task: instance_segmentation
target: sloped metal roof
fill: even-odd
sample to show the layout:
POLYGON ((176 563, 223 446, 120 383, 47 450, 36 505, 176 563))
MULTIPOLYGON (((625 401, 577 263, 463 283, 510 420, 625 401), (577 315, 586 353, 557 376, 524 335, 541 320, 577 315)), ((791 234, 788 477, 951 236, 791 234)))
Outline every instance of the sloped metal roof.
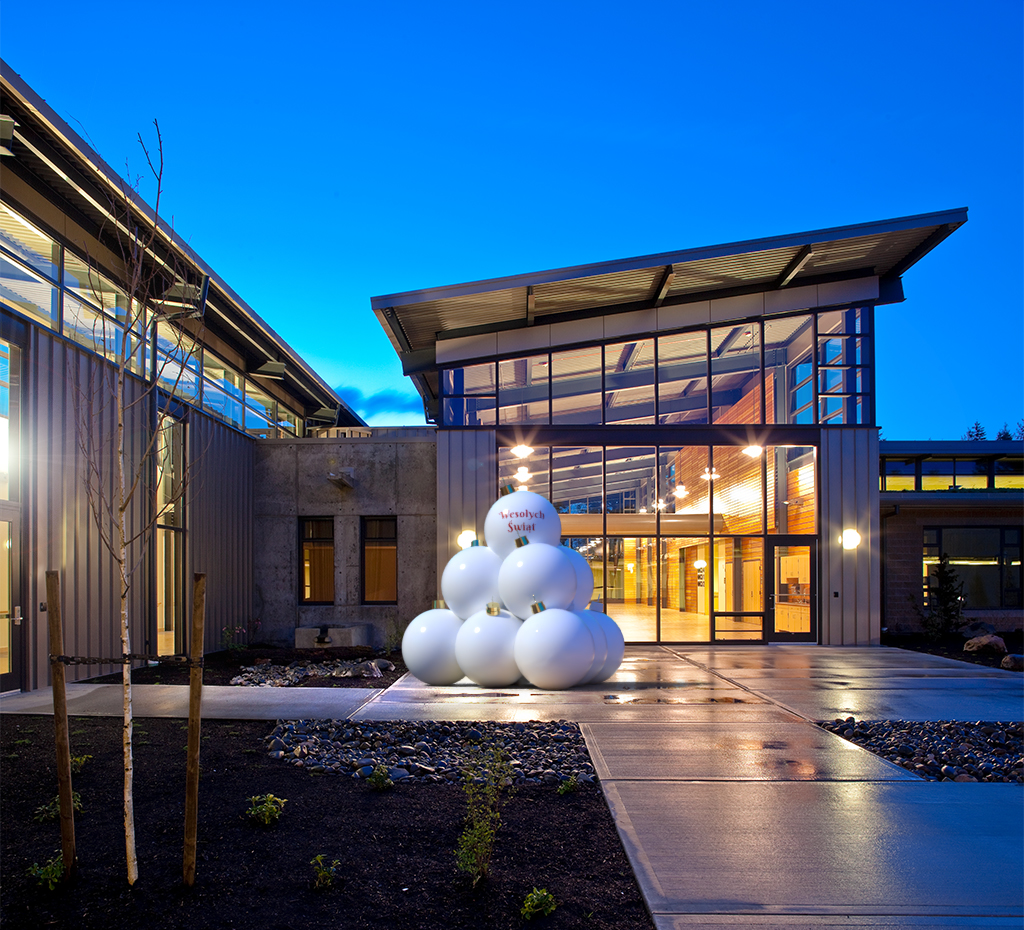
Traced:
POLYGON ((370 305, 427 403, 436 398, 436 374, 430 377, 436 343, 440 340, 612 313, 689 303, 698 300, 795 287, 876 275, 883 284, 895 280, 967 220, 966 207, 952 210, 585 265, 375 297, 370 305))
MULTIPOLYGON (((151 224, 158 221, 152 210, 108 164, 32 90, 6 62, 0 61, 0 87, 3 93, 3 112, 18 121, 12 145, 16 157, 4 159, 3 169, 22 178, 75 221, 100 239, 115 227, 110 204, 127 194, 138 216, 151 224)), ((290 397, 291 406, 303 407, 306 416, 322 407, 337 410, 336 421, 341 425, 364 425, 363 421, 335 392, 183 239, 160 218, 160 237, 154 245, 153 258, 170 266, 178 264, 210 277, 211 285, 203 331, 226 342, 247 361, 250 376, 268 360, 286 364, 286 381, 278 382, 290 397)))

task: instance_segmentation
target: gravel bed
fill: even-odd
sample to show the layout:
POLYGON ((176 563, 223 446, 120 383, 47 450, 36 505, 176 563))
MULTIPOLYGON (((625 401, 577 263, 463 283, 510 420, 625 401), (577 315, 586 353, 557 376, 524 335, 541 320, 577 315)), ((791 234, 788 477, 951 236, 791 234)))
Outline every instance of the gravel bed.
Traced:
POLYGON ((949 721, 925 722, 901 721, 858 721, 853 716, 818 725, 930 781, 1024 783, 1024 724, 1017 722, 971 722, 949 721))
POLYGON ((264 743, 269 756, 317 774, 334 774, 360 778, 369 778, 377 765, 385 766, 394 782, 458 782, 463 765, 488 748, 499 747, 508 755, 514 775, 512 783, 557 785, 574 777, 579 784, 594 784, 597 780, 579 725, 563 720, 555 722, 385 722, 313 719, 280 721, 264 743))
POLYGON ((395 667, 393 663, 383 658, 375 658, 367 661, 329 660, 319 662, 295 661, 286 666, 269 663, 242 667, 239 674, 231 679, 230 685, 249 687, 291 687, 307 679, 348 678, 381 678, 383 671, 392 671, 395 667))

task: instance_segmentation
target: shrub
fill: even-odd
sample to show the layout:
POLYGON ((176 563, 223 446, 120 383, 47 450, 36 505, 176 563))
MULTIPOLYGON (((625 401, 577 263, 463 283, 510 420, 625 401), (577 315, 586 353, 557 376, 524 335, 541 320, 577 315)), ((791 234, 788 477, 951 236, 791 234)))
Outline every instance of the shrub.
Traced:
POLYGON ((254 796, 249 799, 250 806, 246 813, 250 819, 265 826, 276 824, 288 799, 278 798, 272 794, 254 796))
POLYGON ((456 848, 456 861, 458 869, 471 875, 473 886, 488 874, 496 835, 501 823, 500 810, 503 788, 512 784, 512 772, 507 755, 499 748, 493 748, 470 759, 462 769, 462 783, 467 802, 466 822, 456 848))
POLYGON ((558 795, 562 796, 576 792, 580 787, 580 783, 575 775, 571 775, 567 780, 561 782, 558 786, 557 791, 558 795))
POLYGON ((931 576, 935 577, 935 583, 929 584, 927 609, 922 609, 911 596, 911 601, 927 637, 933 641, 938 641, 960 631, 968 621, 963 615, 963 584, 955 569, 950 566, 948 554, 943 553, 931 576))
POLYGON ((521 915, 528 920, 536 916, 548 916, 556 909, 557 903, 553 895, 545 889, 534 888, 526 897, 521 910, 521 915))
POLYGON ((394 787, 394 783, 390 776, 387 768, 383 764, 378 764, 370 775, 366 779, 368 785, 375 791, 388 791, 394 787))
POLYGON ((91 754, 85 754, 87 755, 72 756, 70 760, 71 774, 80 774, 88 762, 93 758, 91 754))
POLYGON ((35 879, 40 888, 46 886, 49 891, 54 891, 64 876, 64 870, 62 854, 58 852, 55 856, 48 860, 41 867, 38 863, 34 863, 27 870, 30 877, 35 879))
MULTIPOLYGON (((60 820, 60 800, 59 795, 48 802, 36 808, 33 816, 33 820, 40 823, 53 822, 60 820)), ((79 792, 73 790, 72 795, 72 807, 73 813, 79 813, 83 811, 82 801, 79 792)))
POLYGON ((314 869, 313 889, 323 891, 328 890, 333 886, 337 876, 337 872, 340 865, 340 860, 334 859, 329 865, 325 864, 324 858, 324 854, 319 854, 312 859, 310 863, 314 869))

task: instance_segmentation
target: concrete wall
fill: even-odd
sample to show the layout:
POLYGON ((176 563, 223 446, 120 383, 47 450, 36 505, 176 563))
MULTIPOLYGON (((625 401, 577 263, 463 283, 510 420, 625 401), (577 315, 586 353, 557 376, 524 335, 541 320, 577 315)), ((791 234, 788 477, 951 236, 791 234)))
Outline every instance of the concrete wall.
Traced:
POLYGON ((254 488, 255 609, 261 622, 260 639, 292 645, 296 627, 373 623, 377 645, 389 635, 401 634, 408 622, 437 598, 436 542, 437 510, 435 430, 426 428, 415 432, 406 429, 397 434, 384 431, 369 438, 335 439, 261 440, 256 444, 254 488), (398 605, 361 605, 360 517, 397 516, 398 548, 398 605), (326 606, 299 606, 299 516, 333 516, 335 537, 335 604, 326 606), (340 488, 329 480, 328 474, 345 474, 354 487, 340 488))
MULTIPOLYGON (((900 503, 898 513, 886 501, 881 508, 885 543, 883 623, 890 632, 919 632, 922 628, 910 599, 920 605, 922 601, 922 576, 923 534, 925 526, 1022 526, 1022 514, 1019 504, 958 504, 955 494, 936 493, 938 507, 900 503)), ((1020 610, 967 609, 964 614, 969 618, 989 622, 1001 631, 1010 631, 1022 627, 1024 613, 1020 610)))

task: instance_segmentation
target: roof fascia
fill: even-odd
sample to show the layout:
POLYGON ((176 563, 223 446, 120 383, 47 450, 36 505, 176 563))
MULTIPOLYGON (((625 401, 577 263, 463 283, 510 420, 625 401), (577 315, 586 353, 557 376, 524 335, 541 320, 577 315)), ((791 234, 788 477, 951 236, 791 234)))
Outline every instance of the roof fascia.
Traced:
POLYGON ((536 285, 659 266, 679 264, 706 259, 808 245, 930 226, 958 226, 967 221, 967 207, 872 222, 676 251, 483 280, 461 284, 371 297, 371 306, 375 309, 404 306, 449 298, 536 285))
POLYGON ((211 281, 244 317, 248 318, 257 330, 283 352, 288 361, 333 403, 341 406, 357 420, 362 421, 324 380, 276 332, 161 218, 157 218, 150 206, 128 186, 126 182, 42 99, 6 61, 0 58, 0 78, 8 91, 21 98, 22 102, 71 150, 77 153, 106 185, 113 187, 118 197, 127 193, 133 206, 152 223, 156 224, 161 234, 184 258, 203 274, 209 275, 211 281))

